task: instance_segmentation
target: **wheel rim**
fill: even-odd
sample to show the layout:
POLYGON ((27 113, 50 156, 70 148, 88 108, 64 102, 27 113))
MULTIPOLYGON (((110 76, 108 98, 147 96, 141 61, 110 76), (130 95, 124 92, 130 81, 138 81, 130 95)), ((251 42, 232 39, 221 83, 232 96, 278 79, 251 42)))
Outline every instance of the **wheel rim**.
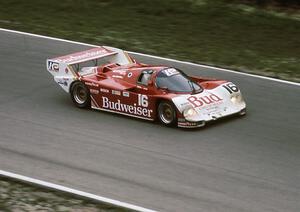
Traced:
POLYGON ((164 103, 160 105, 159 115, 161 120, 166 124, 169 124, 173 122, 174 118, 174 112, 172 106, 166 103, 164 103))
POLYGON ((82 86, 76 86, 74 90, 73 94, 75 101, 79 104, 83 104, 87 99, 87 93, 84 87, 82 86))

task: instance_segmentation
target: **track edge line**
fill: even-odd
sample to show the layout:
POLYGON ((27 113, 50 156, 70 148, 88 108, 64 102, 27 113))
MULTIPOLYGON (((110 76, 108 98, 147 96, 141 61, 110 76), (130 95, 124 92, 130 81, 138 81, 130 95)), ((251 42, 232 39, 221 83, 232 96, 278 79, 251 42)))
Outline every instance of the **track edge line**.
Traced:
POLYGON ((67 193, 86 198, 93 200, 99 201, 105 203, 106 203, 120 207, 137 211, 142 212, 156 212, 156 211, 139 206, 117 200, 111 199, 106 197, 100 196, 86 192, 74 189, 60 185, 40 180, 22 175, 17 174, 10 172, 2 170, 0 170, 0 176, 2 176, 27 183, 30 183, 38 186, 47 188, 67 193))

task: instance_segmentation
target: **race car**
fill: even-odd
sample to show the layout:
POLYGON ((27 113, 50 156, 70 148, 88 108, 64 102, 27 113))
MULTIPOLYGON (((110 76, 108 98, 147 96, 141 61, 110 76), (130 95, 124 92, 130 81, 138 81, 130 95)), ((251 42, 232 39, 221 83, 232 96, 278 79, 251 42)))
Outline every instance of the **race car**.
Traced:
POLYGON ((128 55, 128 53, 120 49, 104 46, 100 46, 91 49, 47 60, 47 69, 54 77, 55 82, 60 85, 62 89, 70 94, 72 100, 77 107, 82 108, 89 108, 121 114, 142 119, 154 121, 158 119, 163 125, 190 128, 202 127, 208 122, 224 117, 236 114, 243 115, 246 113, 246 104, 238 87, 231 82, 220 80, 189 76, 178 68, 161 65, 149 65, 138 62, 128 55))

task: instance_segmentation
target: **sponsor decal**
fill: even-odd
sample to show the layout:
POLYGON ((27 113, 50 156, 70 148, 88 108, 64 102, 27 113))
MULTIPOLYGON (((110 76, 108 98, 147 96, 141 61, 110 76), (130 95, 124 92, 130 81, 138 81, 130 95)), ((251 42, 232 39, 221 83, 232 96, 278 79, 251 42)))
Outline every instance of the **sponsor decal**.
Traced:
POLYGON ((99 90, 94 89, 90 89, 90 93, 93 94, 99 94, 99 90))
POLYGON ((178 122, 178 125, 183 126, 197 126, 197 123, 195 122, 178 122))
POLYGON ((68 86, 68 84, 67 80, 63 79, 58 79, 57 83, 64 86, 68 86))
POLYGON ((223 99, 216 95, 211 93, 210 95, 204 96, 199 97, 193 96, 188 97, 187 100, 192 104, 194 108, 199 107, 206 105, 211 105, 209 104, 217 103, 223 100, 223 99))
POLYGON ((114 70, 111 72, 116 73, 117 73, 124 76, 126 75, 126 70, 114 70))
POLYGON ((127 76, 128 78, 132 77, 133 73, 132 75, 132 72, 129 72, 127 76))
POLYGON ((48 61, 47 67, 49 71, 53 71, 58 72, 59 70, 59 63, 51 61, 48 61))
POLYGON ((172 68, 169 68, 162 71, 168 76, 168 77, 174 75, 178 74, 179 73, 176 69, 172 68))
POLYGON ((100 92, 105 93, 109 93, 109 90, 104 88, 100 88, 100 92))
POLYGON ((112 90, 112 94, 115 95, 119 95, 120 97, 121 93, 121 92, 116 90, 112 90))
POLYGON ((138 116, 149 117, 150 119, 152 111, 154 110, 151 110, 146 107, 141 106, 134 103, 133 105, 124 104, 118 99, 115 103, 114 101, 110 101, 108 97, 102 97, 102 107, 106 109, 117 111, 129 114, 138 116))
POLYGON ((123 91, 123 96, 125 97, 129 97, 129 95, 130 95, 128 91, 123 91))
POLYGON ((85 82, 86 85, 91 86, 98 87, 100 86, 96 83, 90 82, 85 82))
POLYGON ((93 57, 102 56, 108 53, 110 53, 105 49, 99 49, 101 50, 87 52, 82 54, 76 55, 71 55, 63 59, 57 59, 57 62, 60 62, 67 63, 75 61, 84 59, 93 57))
POLYGON ((112 75, 113 78, 116 78, 123 79, 123 76, 117 75, 112 75))
POLYGON ((146 87, 141 86, 137 85, 136 87, 139 89, 148 90, 148 88, 146 87))
POLYGON ((180 103, 180 107, 183 107, 189 105, 189 102, 183 102, 185 103, 180 103))

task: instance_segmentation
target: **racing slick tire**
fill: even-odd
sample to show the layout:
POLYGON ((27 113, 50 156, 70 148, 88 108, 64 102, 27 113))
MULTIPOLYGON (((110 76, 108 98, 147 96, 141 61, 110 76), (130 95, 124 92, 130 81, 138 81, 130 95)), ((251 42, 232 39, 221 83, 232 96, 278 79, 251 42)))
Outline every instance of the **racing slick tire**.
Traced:
POLYGON ((73 102, 77 107, 82 108, 90 108, 91 104, 91 99, 89 90, 82 82, 78 81, 73 83, 70 90, 71 98, 73 102))
POLYGON ((161 101, 158 105, 157 112, 158 110, 158 118, 160 121, 162 123, 167 126, 174 126, 177 122, 176 110, 174 104, 169 101, 161 101))

